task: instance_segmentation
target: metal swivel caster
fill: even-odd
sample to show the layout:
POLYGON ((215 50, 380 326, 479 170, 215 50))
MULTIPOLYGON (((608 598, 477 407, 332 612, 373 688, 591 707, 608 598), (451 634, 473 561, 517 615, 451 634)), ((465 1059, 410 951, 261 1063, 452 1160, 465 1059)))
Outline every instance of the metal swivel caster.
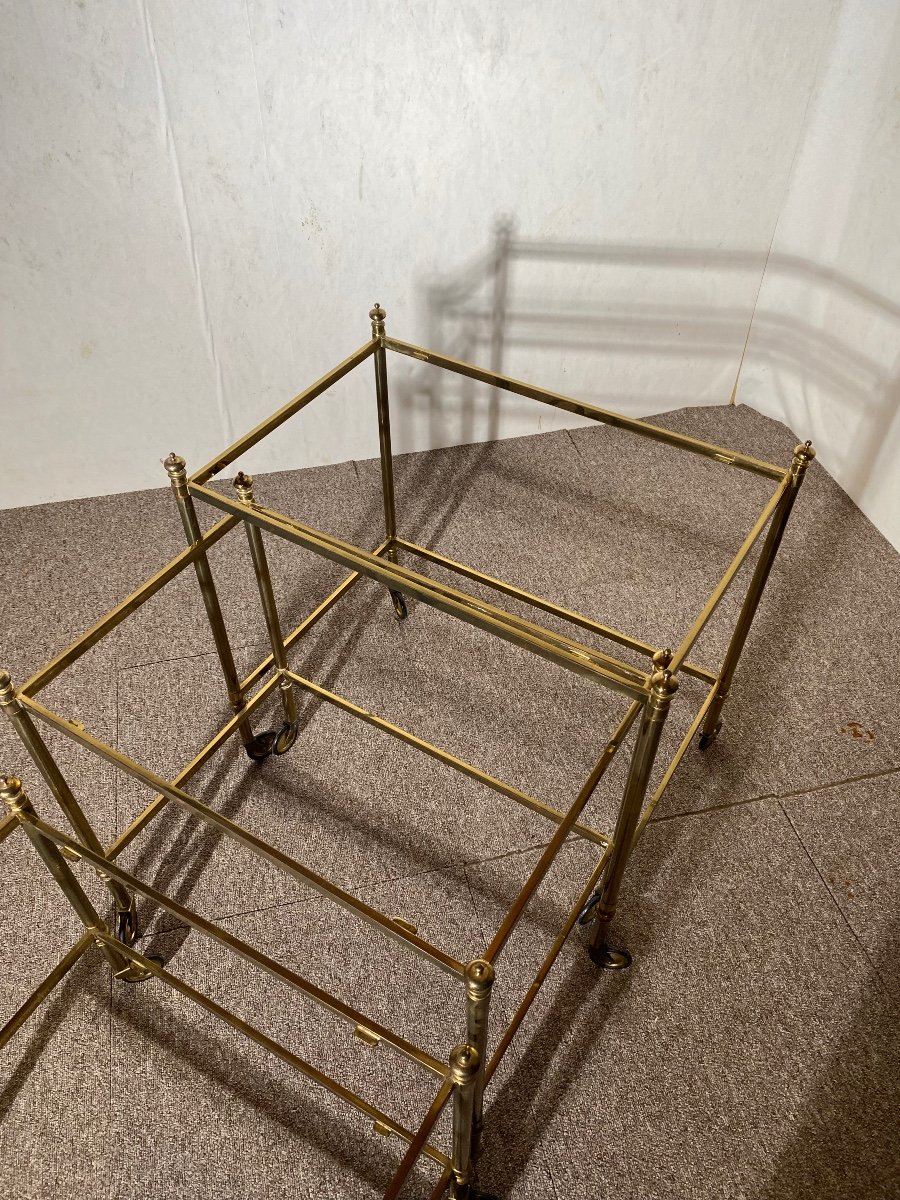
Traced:
POLYGON ((703 732, 699 735, 698 744, 700 751, 704 751, 710 747, 715 741, 723 725, 721 717, 717 722, 713 730, 707 733, 703 732))
POLYGON ((389 589, 390 594, 393 604, 396 618, 400 622, 408 617, 408 611, 405 599, 401 593, 395 590, 389 589))
POLYGON ((631 954, 623 948, 605 944, 599 947, 589 946, 589 956, 594 963, 602 969, 611 970, 627 970, 633 962, 631 954))
POLYGON ((264 731, 255 735, 252 741, 245 747, 248 755, 253 761, 262 761, 274 754, 280 755, 290 749, 296 740, 299 726, 297 722, 284 722, 280 729, 264 731))
POLYGON ((133 897, 128 909, 118 909, 116 915, 116 926, 115 935, 117 940, 128 946, 133 946, 139 935, 139 930, 136 913, 136 902, 133 897))

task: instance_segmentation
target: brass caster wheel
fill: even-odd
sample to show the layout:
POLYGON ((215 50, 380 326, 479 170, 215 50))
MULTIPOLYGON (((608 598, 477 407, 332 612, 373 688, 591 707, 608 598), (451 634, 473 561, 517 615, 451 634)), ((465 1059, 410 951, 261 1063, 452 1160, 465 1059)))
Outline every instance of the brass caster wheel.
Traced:
POLYGON ((701 733, 698 740, 698 745, 701 752, 706 750, 714 743, 722 727, 723 723, 721 717, 717 722, 713 730, 708 733, 704 732, 701 733))
POLYGON ((133 898, 129 909, 118 909, 116 916, 116 926, 115 937, 126 946, 132 946, 139 936, 139 928, 137 922, 135 902, 133 898))
POLYGON ((408 611, 405 599, 401 593, 397 591, 389 589, 394 608, 396 618, 400 622, 408 617, 408 611))
POLYGON ((274 752, 276 743, 281 731, 270 730, 256 734, 251 742, 245 746, 248 757, 254 761, 263 761, 274 752))
POLYGON ((276 738, 274 746, 274 753, 278 755, 285 753, 293 746, 297 738, 299 727, 299 722, 285 722, 282 726, 276 738))
POLYGON ((596 965, 605 970, 626 970, 632 965, 632 957, 628 951, 623 948, 607 945, 599 947, 589 947, 589 956, 596 965))

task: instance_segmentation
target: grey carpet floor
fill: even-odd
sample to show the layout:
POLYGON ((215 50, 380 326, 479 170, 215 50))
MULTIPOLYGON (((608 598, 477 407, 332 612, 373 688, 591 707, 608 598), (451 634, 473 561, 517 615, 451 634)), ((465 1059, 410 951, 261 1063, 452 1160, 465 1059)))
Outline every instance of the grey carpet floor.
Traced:
MULTIPOLYGON (((812 466, 746 651, 720 740, 705 756, 691 749, 633 858, 617 928, 636 958, 628 974, 597 974, 577 931, 567 944, 489 1090, 482 1181, 501 1195, 553 1199, 900 1197, 900 971, 898 967, 900 559, 817 463, 812 466)), ((403 1147, 161 984, 114 985, 98 955, 89 954, 0 1056, 0 1195, 7 1197, 378 1197, 403 1147)), ((396 463, 400 534, 659 645, 678 642, 765 501, 765 481, 604 427, 406 456, 396 463)), ((464 960, 479 955, 552 831, 544 820, 334 709, 307 702, 301 736, 292 753, 258 767, 231 745, 194 780, 195 794, 464 960)), ((362 582, 291 653, 301 672, 561 808, 574 794, 625 707, 621 699, 418 603, 399 625, 381 588, 362 582)), ((121 860, 139 875, 443 1057, 462 1032, 460 996, 452 981, 184 813, 167 811, 121 860)), ((170 495, 161 490, 0 513, 5 578, 2 662, 19 682, 183 546, 170 495)), ((195 578, 185 573, 45 691, 46 702, 161 774, 172 776, 227 715, 195 578)), ((142 949, 407 1123, 417 1123, 429 1103, 431 1081, 386 1048, 366 1049, 342 1025, 168 915, 145 908, 142 949)), ((18 832, 2 844, 0 1019, 7 1018, 79 934, 75 921, 18 832)), ((259 478, 259 499, 365 546, 381 540, 378 463, 358 462, 259 478)), ((505 1024, 593 863, 590 843, 571 840, 498 964, 494 1032, 505 1024)), ((240 669, 248 670, 268 652, 245 541, 238 530, 210 553, 240 669)), ((52 741, 101 836, 109 841, 151 798, 144 788, 73 746, 52 741)), ((787 465, 795 438, 783 427, 741 407, 667 413, 659 422, 787 465)), ((330 591, 343 573, 303 551, 266 540, 286 629, 330 591)), ((4 724, 0 767, 22 774, 39 810, 54 819, 53 803, 4 724)), ((696 649, 699 662, 717 666, 740 600, 730 593, 696 649)), ((686 679, 668 726, 664 751, 675 749, 702 694, 686 679)), ((587 818, 608 829, 625 756, 593 800, 587 818)), ((427 1196, 437 1176, 426 1162, 403 1194, 427 1196)))

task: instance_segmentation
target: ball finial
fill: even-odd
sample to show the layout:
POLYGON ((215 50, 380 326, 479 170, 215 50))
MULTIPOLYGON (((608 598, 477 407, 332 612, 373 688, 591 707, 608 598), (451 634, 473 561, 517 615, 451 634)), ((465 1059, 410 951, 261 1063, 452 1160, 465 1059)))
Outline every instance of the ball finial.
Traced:
POLYGON ((385 329, 385 323, 386 312, 377 301, 369 312, 369 316, 372 322, 372 331, 373 337, 378 337, 383 336, 385 329))

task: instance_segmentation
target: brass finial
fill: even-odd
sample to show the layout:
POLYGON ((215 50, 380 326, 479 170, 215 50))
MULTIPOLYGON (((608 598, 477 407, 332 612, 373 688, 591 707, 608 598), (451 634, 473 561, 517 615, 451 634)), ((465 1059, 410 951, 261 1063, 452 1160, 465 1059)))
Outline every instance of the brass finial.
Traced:
POLYGON ((33 811, 29 800, 23 789, 22 781, 18 777, 11 775, 0 778, 0 798, 12 814, 26 816, 33 811))
POLYGON ((369 312, 369 316, 372 322, 372 337, 382 337, 385 332, 385 324, 386 312, 377 301, 374 306, 369 312))
POLYGON ((452 1049, 449 1058, 450 1076, 454 1083, 463 1087, 473 1079, 478 1069, 479 1057, 477 1050, 471 1046, 463 1044, 459 1044, 452 1049))
POLYGON ((164 461, 163 464, 172 481, 174 481, 185 474, 186 464, 186 460, 173 451, 168 456, 164 461))
POLYGON ((495 980, 495 971, 491 963, 485 960, 474 960, 467 965, 465 972, 465 980, 467 991, 473 998, 479 998, 489 992, 495 980))
POLYGON ((246 503, 251 503, 253 500, 253 476, 239 471, 233 481, 233 486, 237 492, 240 500, 246 503))
POLYGON ((808 440, 804 443, 800 443, 794 448, 793 457, 791 465, 791 472, 797 484, 804 474, 810 463, 816 456, 816 452, 812 445, 811 441, 808 440))
POLYGON ((4 669, 0 669, 0 704, 9 704, 14 698, 15 692, 9 672, 4 669))
POLYGON ((654 665, 660 671, 666 671, 673 658, 673 652, 670 647, 656 651, 652 657, 652 661, 654 665))

